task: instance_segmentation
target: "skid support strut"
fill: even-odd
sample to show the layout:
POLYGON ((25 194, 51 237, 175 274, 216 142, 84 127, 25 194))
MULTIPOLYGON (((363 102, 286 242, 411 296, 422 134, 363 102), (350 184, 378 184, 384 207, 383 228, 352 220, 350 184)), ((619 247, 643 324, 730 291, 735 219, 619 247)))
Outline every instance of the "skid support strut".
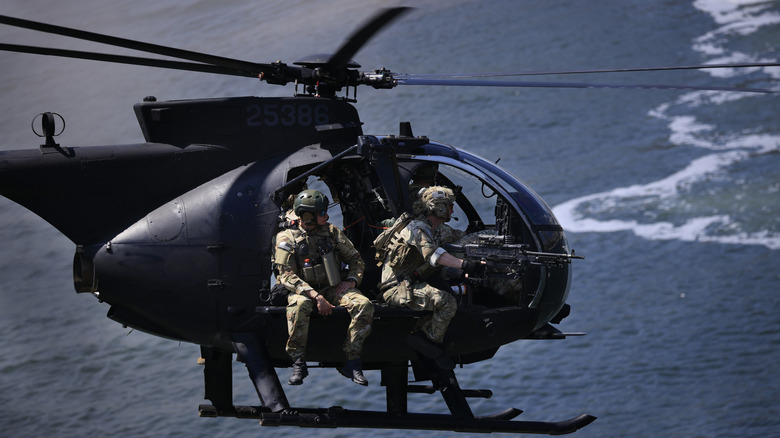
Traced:
POLYGON ((199 406, 199 414, 203 417, 229 416, 233 417, 257 419, 262 426, 291 426, 321 428, 336 428, 340 427, 386 429, 423 430, 487 433, 494 432, 561 435, 574 432, 594 421, 596 417, 585 414, 563 421, 553 422, 513 421, 523 411, 512 408, 489 416, 474 416, 465 397, 480 397, 489 398, 493 393, 488 390, 461 390, 453 371, 440 369, 432 362, 421 364, 424 371, 430 372, 431 386, 409 386, 407 376, 408 368, 404 365, 391 365, 382 369, 382 385, 387 387, 387 412, 350 410, 337 406, 326 408, 293 408, 289 407, 276 375, 261 342, 253 335, 243 336, 233 336, 234 345, 242 360, 246 362, 249 372, 264 406, 233 406, 229 408, 204 405, 199 406), (407 413, 407 396, 409 392, 432 393, 437 391, 441 392, 451 414, 407 413))
POLYGON ((249 374, 262 404, 271 411, 276 412, 289 408, 289 404, 274 368, 272 361, 261 336, 254 333, 235 333, 231 335, 234 347, 240 360, 245 363, 249 374))

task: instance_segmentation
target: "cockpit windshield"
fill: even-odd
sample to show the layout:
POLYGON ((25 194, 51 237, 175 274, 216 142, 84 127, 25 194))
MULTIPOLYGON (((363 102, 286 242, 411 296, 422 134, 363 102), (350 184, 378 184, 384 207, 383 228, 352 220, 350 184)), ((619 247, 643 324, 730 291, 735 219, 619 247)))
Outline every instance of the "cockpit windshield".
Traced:
POLYGON ((478 156, 461 151, 461 161, 439 156, 436 160, 438 164, 438 172, 435 183, 459 190, 462 195, 458 199, 450 226, 457 229, 475 231, 475 229, 496 228, 496 208, 499 203, 509 204, 524 215, 527 226, 542 225, 546 227, 557 223, 549 207, 535 192, 516 178, 502 169, 478 156))
POLYGON ((455 205, 452 220, 448 223, 451 227, 465 231, 471 223, 479 222, 490 227, 495 225, 495 191, 475 176, 459 168, 450 165, 440 164, 436 184, 445 186, 455 189, 457 188, 462 196, 458 196, 458 201, 455 205))
POLYGON ((529 187, 523 183, 517 178, 494 164, 476 155, 464 151, 460 151, 462 160, 483 172, 494 181, 506 189, 509 196, 515 201, 517 205, 523 207, 524 212, 532 224, 539 225, 557 224, 557 220, 554 217, 551 210, 544 200, 529 187))

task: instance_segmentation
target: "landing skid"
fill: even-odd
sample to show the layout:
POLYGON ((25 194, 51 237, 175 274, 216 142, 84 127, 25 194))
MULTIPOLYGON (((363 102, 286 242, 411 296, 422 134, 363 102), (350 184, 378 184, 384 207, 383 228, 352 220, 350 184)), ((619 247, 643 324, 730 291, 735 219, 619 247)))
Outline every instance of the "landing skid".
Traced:
POLYGON ((511 421, 523 411, 512 408, 490 416, 474 416, 467 401, 467 397, 491 398, 492 391, 484 389, 473 390, 460 388, 453 370, 440 368, 434 360, 418 355, 418 360, 411 363, 417 381, 431 380, 432 386, 409 385, 407 363, 387 364, 381 369, 381 385, 386 387, 387 411, 348 410, 338 406, 327 408, 294 408, 289 405, 261 335, 254 333, 233 333, 232 337, 235 350, 241 361, 245 364, 263 406, 236 406, 232 404, 231 353, 202 347, 201 352, 206 361, 204 372, 207 399, 211 401, 213 405, 199 405, 200 417, 217 417, 221 416, 257 419, 262 426, 290 426, 324 428, 334 428, 338 427, 453 431, 458 432, 479 432, 528 433, 557 435, 571 433, 593 422, 597 417, 586 414, 560 422, 511 421), (441 394, 451 414, 409 413, 407 399, 409 393, 436 393, 441 394))
POLYGON ((594 421, 596 417, 586 414, 564 421, 552 422, 510 421, 522 412, 512 408, 494 415, 469 418, 455 418, 451 415, 407 413, 403 414, 392 414, 387 412, 352 410, 348 410, 337 406, 329 408, 311 409, 299 409, 293 408, 276 414, 261 406, 233 406, 232 410, 219 410, 211 405, 199 405, 199 413, 200 417, 212 417, 225 416, 243 418, 258 419, 261 426, 290 426, 324 428, 336 428, 340 427, 361 428, 424 430, 435 430, 461 432, 492 433, 493 432, 561 435, 574 432, 594 421))

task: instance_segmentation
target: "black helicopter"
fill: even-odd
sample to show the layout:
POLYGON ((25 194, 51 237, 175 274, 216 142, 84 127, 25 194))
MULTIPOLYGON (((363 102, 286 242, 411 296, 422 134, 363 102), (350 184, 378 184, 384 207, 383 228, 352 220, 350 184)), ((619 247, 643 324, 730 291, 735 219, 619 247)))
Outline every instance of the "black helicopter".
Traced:
MULTIPOLYGON (((283 307, 270 305, 270 240, 278 229, 284 200, 316 177, 323 181, 340 207, 346 231, 369 262, 373 257, 372 243, 381 221, 409 209, 407 186, 417 168, 433 162, 439 165, 439 183, 462 188, 457 203, 467 231, 479 235, 476 250, 509 249, 524 262, 500 272, 516 282, 511 297, 497 292, 496 277, 454 286, 461 304, 447 337, 454 361, 464 365, 491 358, 500 346, 520 339, 558 339, 567 336, 552 327, 570 311, 565 304, 571 279, 570 253, 564 232, 542 199, 505 170, 477 156, 412 134, 411 126, 403 123, 399 135, 366 136, 350 98, 336 95, 360 85, 391 89, 398 85, 536 86, 526 82, 402 76, 387 70, 360 73, 351 58, 367 40, 406 9, 385 10, 361 28, 334 54, 308 57, 291 66, 281 63, 257 64, 189 52, 8 17, 0 18, 2 23, 176 57, 196 62, 168 61, 0 44, 6 50, 251 77, 281 86, 293 82, 304 91, 291 98, 249 97, 163 102, 150 98, 134 107, 147 142, 140 144, 103 147, 63 147, 54 141, 57 117, 49 113, 42 116, 46 144, 39 149, 5 152, 0 167, 0 193, 37 213, 77 244, 73 279, 77 291, 91 293, 110 305, 110 319, 158 336, 200 344, 205 363, 206 397, 213 405, 201 407, 201 414, 260 418, 262 424, 322 427, 375 427, 546 433, 569 433, 595 420, 588 414, 560 423, 509 421, 520 412, 513 409, 488 417, 473 416, 465 397, 490 395, 489 391, 460 390, 453 373, 441 371, 417 357, 404 343, 404 335, 423 314, 378 305, 374 331, 364 353, 365 368, 380 369, 387 392, 387 413, 340 409, 296 409, 289 406, 273 367, 290 366, 283 347, 287 335, 283 307), (246 363, 263 407, 242 407, 232 405, 231 354, 246 363), (452 415, 414 414, 406 412, 407 392, 441 392, 452 415), (411 363, 416 380, 433 380, 433 386, 408 385, 407 374, 411 363)), ((308 358, 329 368, 342 365, 338 347, 347 320, 344 312, 331 317, 314 319, 308 358)), ((362 290, 374 298, 376 272, 369 272, 362 290)), ((553 86, 587 87, 592 85, 566 83, 553 86)))

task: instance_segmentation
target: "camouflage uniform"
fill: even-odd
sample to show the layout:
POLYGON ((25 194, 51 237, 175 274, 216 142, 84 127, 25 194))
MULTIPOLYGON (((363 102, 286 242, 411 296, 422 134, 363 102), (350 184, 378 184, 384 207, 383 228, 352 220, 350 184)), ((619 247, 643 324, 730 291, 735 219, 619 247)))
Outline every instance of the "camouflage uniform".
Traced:
POLYGON ((320 254, 317 248, 332 247, 340 268, 341 261, 349 265, 349 271, 345 278, 355 281, 358 286, 363 279, 364 264, 359 253, 343 232, 337 227, 329 223, 308 232, 299 226, 281 231, 276 235, 276 247, 275 264, 280 273, 276 280, 291 292, 288 297, 287 316, 289 338, 286 347, 287 352, 293 360, 304 359, 309 326, 310 315, 314 307, 314 301, 301 293, 310 290, 316 290, 331 304, 347 308, 351 317, 351 321, 343 347, 348 360, 359 358, 365 338, 370 334, 374 308, 370 301, 355 288, 349 289, 342 294, 336 294, 337 286, 330 286, 327 279, 322 274, 308 283, 303 279, 303 265, 305 259, 311 259, 315 265, 320 254))
POLYGON ((391 284, 389 288, 383 291, 383 298, 388 304, 407 307, 417 310, 433 310, 432 318, 421 321, 421 329, 430 340, 441 343, 450 321, 457 311, 457 303, 450 293, 431 286, 425 281, 435 268, 431 260, 440 244, 453 242, 462 236, 463 232, 453 229, 445 224, 440 224, 435 231, 431 228, 431 223, 424 217, 420 216, 395 235, 384 260, 381 279, 383 284, 391 284), (395 280, 399 280, 397 284, 393 284, 395 280))

